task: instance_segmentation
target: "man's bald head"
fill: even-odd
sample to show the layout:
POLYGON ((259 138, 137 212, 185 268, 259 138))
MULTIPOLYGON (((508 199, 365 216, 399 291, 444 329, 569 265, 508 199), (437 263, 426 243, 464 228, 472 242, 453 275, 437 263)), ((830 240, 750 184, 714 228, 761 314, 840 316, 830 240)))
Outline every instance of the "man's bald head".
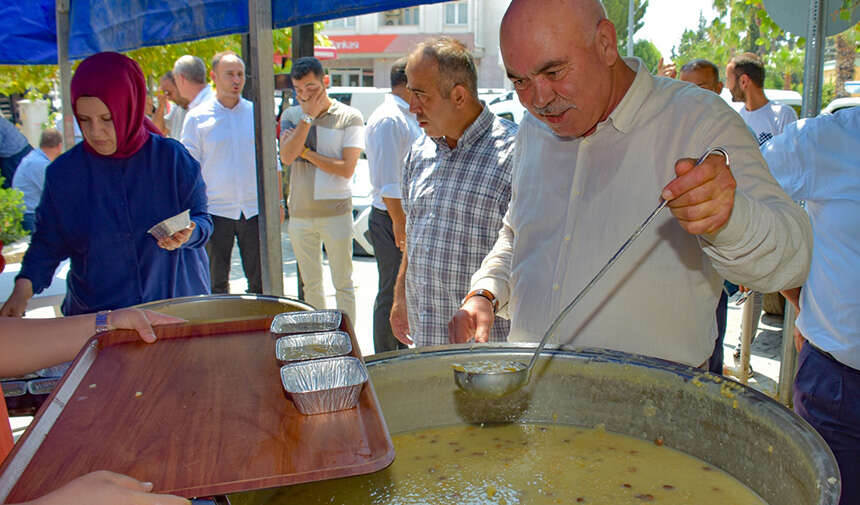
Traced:
POLYGON ((587 135, 595 129, 598 122, 605 120, 629 87, 634 75, 628 66, 619 59, 614 25, 608 20, 602 4, 597 0, 513 0, 503 19, 500 31, 500 48, 508 76, 513 83, 522 104, 538 119, 547 124, 557 135, 566 137, 587 135))
POLYGON ((592 39, 598 23, 602 19, 607 19, 607 15, 603 4, 598 0, 513 0, 509 6, 501 22, 501 32, 504 36, 505 31, 525 23, 531 24, 540 23, 548 23, 566 26, 569 31, 580 36, 580 39, 586 42, 592 39))

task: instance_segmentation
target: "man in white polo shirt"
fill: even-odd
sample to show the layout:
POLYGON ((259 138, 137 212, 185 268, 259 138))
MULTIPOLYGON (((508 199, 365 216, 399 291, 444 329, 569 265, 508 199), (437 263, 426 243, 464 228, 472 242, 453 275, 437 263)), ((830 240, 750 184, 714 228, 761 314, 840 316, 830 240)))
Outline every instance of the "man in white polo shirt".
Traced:
POLYGON ((351 181, 359 155, 364 147, 363 119, 359 111, 328 97, 326 89, 328 79, 319 61, 312 56, 296 59, 290 73, 299 104, 283 112, 280 144, 280 158, 284 165, 290 165, 289 232, 301 276, 306 301, 317 308, 325 308, 322 284, 322 244, 325 245, 336 294, 337 307, 355 321, 355 297, 352 279, 352 224, 351 181))
POLYGON ((248 281, 247 293, 262 293, 254 127, 253 104, 241 96, 245 81, 245 64, 237 55, 231 52, 217 53, 213 58, 211 76, 216 85, 215 98, 190 107, 183 128, 182 141, 194 158, 200 162, 203 177, 206 184, 209 210, 215 228, 206 247, 209 256, 212 293, 228 293, 233 240, 237 238, 244 272, 248 281))

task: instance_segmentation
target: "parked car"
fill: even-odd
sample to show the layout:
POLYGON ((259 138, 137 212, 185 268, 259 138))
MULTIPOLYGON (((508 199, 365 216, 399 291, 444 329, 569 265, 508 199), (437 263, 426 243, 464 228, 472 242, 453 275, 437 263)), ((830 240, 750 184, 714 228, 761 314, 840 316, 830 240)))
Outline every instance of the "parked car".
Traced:
POLYGON ((368 162, 366 158, 360 158, 357 163, 352 180, 352 199, 354 224, 353 225, 353 254, 357 256, 374 256, 374 251, 370 240, 369 229, 369 216, 372 209, 372 187, 370 181, 368 162))
POLYGON ((494 102, 489 105, 489 110, 498 116, 509 120, 517 124, 521 122, 526 110, 524 106, 522 106, 516 94, 512 92, 513 93, 512 98, 494 102))
POLYGON ((833 114, 840 110, 857 106, 860 106, 860 95, 855 97, 847 97, 837 98, 831 101, 826 107, 822 109, 821 114, 833 114))
POLYGON ((386 94, 390 93, 389 88, 361 87, 330 87, 327 91, 329 97, 336 99, 342 103, 349 105, 359 110, 366 121, 374 110, 383 103, 384 98, 386 94))

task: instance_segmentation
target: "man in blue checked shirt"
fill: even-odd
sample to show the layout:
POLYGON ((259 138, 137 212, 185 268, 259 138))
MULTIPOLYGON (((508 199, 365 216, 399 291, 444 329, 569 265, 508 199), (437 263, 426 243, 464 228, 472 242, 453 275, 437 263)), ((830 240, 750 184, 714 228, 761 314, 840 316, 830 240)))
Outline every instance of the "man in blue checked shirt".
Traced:
MULTIPOLYGON (((511 197, 511 171, 516 125, 494 115, 482 105, 477 96, 477 75, 473 58, 461 42, 445 37, 423 41, 409 56, 406 71, 411 98, 410 109, 426 134, 416 141, 406 163, 403 176, 402 201, 406 216, 406 248, 398 275, 390 320, 395 335, 401 342, 418 346, 440 345, 449 343, 447 324, 469 291, 471 276, 495 242, 511 197)), ((508 335, 509 321, 497 318, 490 334, 490 341, 504 341, 508 335)))

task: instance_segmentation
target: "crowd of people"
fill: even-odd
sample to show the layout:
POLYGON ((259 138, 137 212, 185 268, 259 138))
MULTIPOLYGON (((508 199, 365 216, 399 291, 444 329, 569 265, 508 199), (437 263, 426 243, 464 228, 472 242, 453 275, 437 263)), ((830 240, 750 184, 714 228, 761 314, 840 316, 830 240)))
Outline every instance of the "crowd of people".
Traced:
MULTIPOLYGON (((369 231, 377 259, 379 286, 373 312, 375 352, 460 342, 538 342, 545 328, 655 206, 664 199, 668 207, 558 329, 550 342, 606 348, 657 357, 721 373, 728 284, 766 293, 781 291, 798 310, 796 343, 800 354, 794 409, 819 431, 833 450, 842 473, 843 504, 860 502, 860 398, 850 392, 860 391, 860 297, 856 294, 860 192, 860 109, 800 122, 792 109, 769 101, 763 92, 764 66, 756 54, 736 54, 725 68, 726 85, 741 107, 738 113, 718 96, 723 87, 718 66, 706 60, 664 66, 653 76, 639 59, 619 56, 615 29, 598 0, 513 0, 502 21, 500 43, 505 70, 528 113, 519 125, 493 115, 478 97, 475 61, 463 43, 444 37, 424 41, 391 67, 391 93, 370 117, 327 96, 328 77, 319 61, 309 56, 293 62, 291 76, 297 104, 282 114, 278 156, 289 178, 289 233, 307 303, 324 309, 322 248, 327 252, 338 308, 354 321, 357 309, 352 274, 352 217, 350 181, 361 153, 366 152, 374 195, 369 231), (723 152, 696 159, 718 146, 723 152)), ((28 299, 47 286, 60 260, 72 258, 64 315, 99 313, 153 300, 202 293, 226 293, 233 243, 237 239, 250 293, 262 292, 252 103, 242 98, 245 65, 235 53, 216 54, 208 74, 202 59, 186 54, 159 81, 162 99, 147 120, 146 87, 139 65, 123 55, 102 52, 83 61, 72 80, 72 104, 85 141, 60 155, 55 132, 45 131, 39 150, 11 147, 21 161, 21 184, 36 185, 43 173, 40 198, 26 200, 32 239, 14 288, 0 315, 23 316, 28 299), (150 225, 190 208, 192 226, 160 241, 147 234, 150 225)))

